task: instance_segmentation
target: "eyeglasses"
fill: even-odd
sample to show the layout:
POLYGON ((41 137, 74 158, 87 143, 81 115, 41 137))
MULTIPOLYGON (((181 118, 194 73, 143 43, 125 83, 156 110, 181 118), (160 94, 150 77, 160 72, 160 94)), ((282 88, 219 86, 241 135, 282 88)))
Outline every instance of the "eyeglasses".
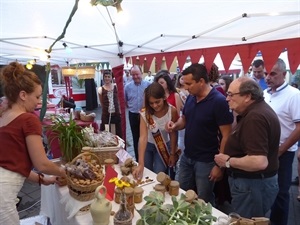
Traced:
POLYGON ((230 98, 234 96, 235 95, 241 94, 239 93, 241 92, 234 93, 228 92, 226 93, 228 98, 229 96, 230 98))

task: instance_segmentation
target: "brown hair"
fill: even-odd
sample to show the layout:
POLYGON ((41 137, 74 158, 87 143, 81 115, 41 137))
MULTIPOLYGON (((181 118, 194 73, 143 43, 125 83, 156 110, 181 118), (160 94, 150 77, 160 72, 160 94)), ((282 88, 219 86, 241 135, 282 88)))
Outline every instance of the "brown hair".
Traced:
POLYGON ((163 98, 164 100, 164 104, 167 105, 168 105, 168 103, 165 97, 165 92, 163 88, 159 83, 155 82, 154 82, 148 86, 145 90, 144 92, 145 110, 146 119, 148 120, 147 122, 149 123, 149 117, 154 114, 154 110, 153 109, 150 105, 149 100, 150 97, 157 99, 163 98))
POLYGON ((13 103, 17 102, 17 101, 20 91, 25 91, 26 93, 30 93, 34 92, 35 88, 37 85, 41 85, 41 82, 37 75, 34 73, 25 69, 25 67, 21 64, 17 62, 13 62, 3 68, 2 69, 0 75, 0 81, 2 86, 3 92, 3 93, 6 97, 8 101, 8 106, 10 107, 13 103))

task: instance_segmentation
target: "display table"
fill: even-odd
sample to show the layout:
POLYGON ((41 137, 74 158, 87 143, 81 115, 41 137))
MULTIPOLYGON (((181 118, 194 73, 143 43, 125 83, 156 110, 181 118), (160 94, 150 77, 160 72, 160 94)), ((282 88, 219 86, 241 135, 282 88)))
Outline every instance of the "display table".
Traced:
MULTIPOLYGON (((92 225, 92 219, 91 215, 89 211, 85 212, 78 212, 76 215, 67 220, 68 214, 65 209, 67 205, 60 203, 61 199, 67 196, 70 198, 69 191, 67 186, 61 187, 55 185, 51 185, 47 186, 41 185, 41 210, 40 214, 49 217, 52 225, 92 225)), ((153 189, 154 185, 158 183, 156 180, 156 174, 145 168, 144 173, 144 177, 148 177, 156 181, 154 182, 143 186, 144 192, 144 196, 148 195, 153 189)), ((220 216, 225 216, 227 215, 214 208, 213 209, 213 215, 218 218, 220 216)), ((117 212, 120 206, 120 205, 112 201, 112 210, 117 212)), ((132 225, 135 224, 139 217, 139 213, 135 211, 132 225)), ((171 203, 171 197, 167 192, 165 195, 165 202, 171 203)), ((145 204, 144 200, 143 202, 135 205, 136 208, 139 209, 145 204)), ((115 165, 115 170, 120 174, 119 165, 115 165)), ((113 224, 113 215, 110 218, 110 224, 113 224)), ((179 193, 185 193, 182 189, 179 193)), ((131 174, 129 177, 131 178, 131 174)))

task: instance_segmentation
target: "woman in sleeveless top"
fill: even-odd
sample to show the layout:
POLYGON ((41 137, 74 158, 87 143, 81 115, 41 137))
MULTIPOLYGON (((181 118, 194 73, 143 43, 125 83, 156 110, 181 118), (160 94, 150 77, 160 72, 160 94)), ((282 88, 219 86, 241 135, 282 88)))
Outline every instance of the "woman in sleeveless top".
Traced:
POLYGON ((103 86, 98 88, 99 99, 100 99, 102 110, 101 120, 100 131, 104 131, 105 129, 105 124, 115 124, 116 132, 115 134, 122 138, 122 131, 121 122, 120 107, 118 97, 117 87, 112 82, 112 75, 110 71, 111 70, 108 70, 104 72, 103 76, 104 84, 103 86))
POLYGON ((144 166, 155 173, 162 172, 168 173, 169 168, 173 168, 176 163, 176 158, 175 154, 177 149, 177 132, 166 133, 165 125, 169 120, 177 121, 178 117, 176 109, 167 102, 165 96, 165 92, 162 86, 158 83, 154 82, 145 89, 145 108, 141 110, 140 115, 141 115, 140 126, 139 151, 138 167, 133 172, 134 179, 141 179, 143 174, 144 166), (169 152, 169 157, 165 158, 163 156, 165 152, 164 149, 169 152), (165 148, 161 146, 166 146, 165 148), (164 141, 157 141, 162 140, 164 141))

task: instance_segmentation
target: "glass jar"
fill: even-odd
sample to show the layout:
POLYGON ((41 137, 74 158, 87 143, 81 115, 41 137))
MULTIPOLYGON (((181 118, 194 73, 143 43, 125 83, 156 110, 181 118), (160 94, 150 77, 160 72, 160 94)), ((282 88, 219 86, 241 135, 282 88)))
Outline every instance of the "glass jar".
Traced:
POLYGON ((158 182, 159 182, 166 187, 168 187, 169 183, 170 185, 171 180, 169 176, 163 172, 159 172, 157 175, 157 177, 156 177, 158 182))
POLYGON ((144 192, 143 188, 139 187, 135 187, 134 190, 134 203, 141 203, 143 200, 143 192, 144 192))
POLYGON ((179 194, 179 182, 177 181, 171 181, 169 185, 169 194, 172 196, 178 196, 179 194))
POLYGON ((154 186, 154 190, 158 192, 160 192, 164 195, 162 196, 165 196, 166 188, 163 184, 157 184, 154 186))

